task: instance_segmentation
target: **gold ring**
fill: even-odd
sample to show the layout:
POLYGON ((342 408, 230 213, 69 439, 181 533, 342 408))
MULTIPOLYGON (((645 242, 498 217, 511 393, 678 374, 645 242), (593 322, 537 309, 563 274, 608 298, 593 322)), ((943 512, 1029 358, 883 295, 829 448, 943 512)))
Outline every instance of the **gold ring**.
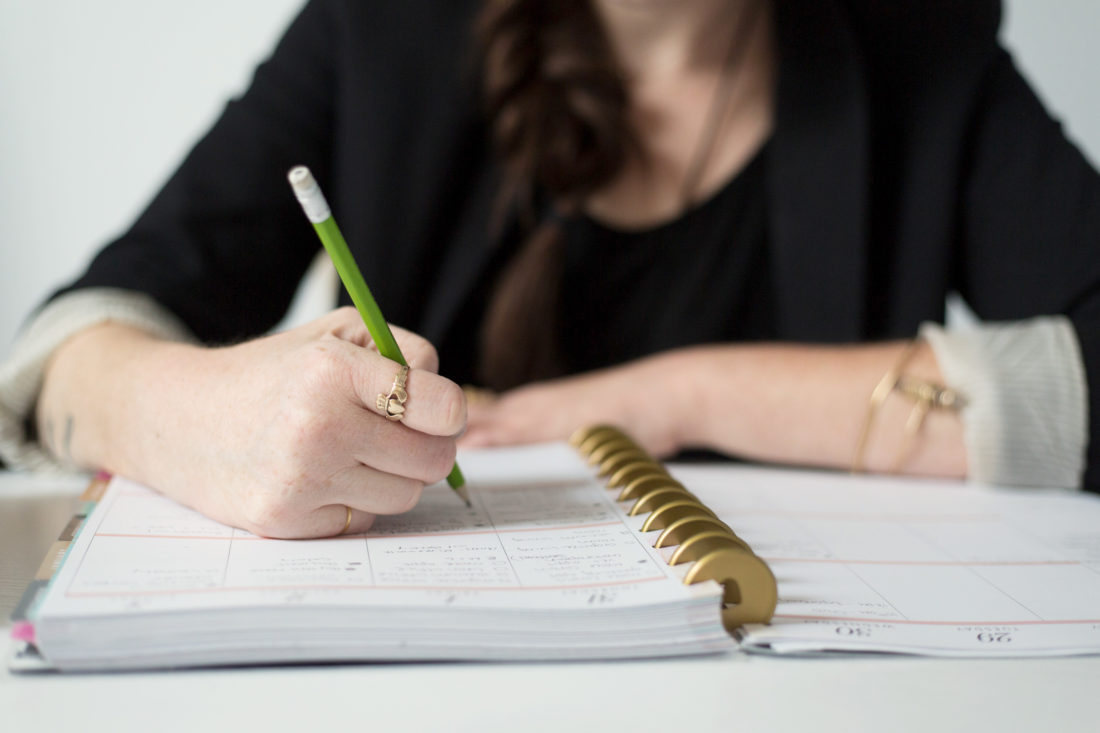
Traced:
POLYGON ((384 414, 386 418, 392 421, 399 421, 403 419, 405 411, 405 407, 408 397, 405 387, 409 366, 401 365, 395 377, 388 395, 379 393, 376 400, 377 409, 384 414))
POLYGON ((352 516, 352 510, 350 506, 345 506, 346 512, 346 516, 344 525, 342 529, 337 535, 342 535, 346 533, 350 527, 352 516))

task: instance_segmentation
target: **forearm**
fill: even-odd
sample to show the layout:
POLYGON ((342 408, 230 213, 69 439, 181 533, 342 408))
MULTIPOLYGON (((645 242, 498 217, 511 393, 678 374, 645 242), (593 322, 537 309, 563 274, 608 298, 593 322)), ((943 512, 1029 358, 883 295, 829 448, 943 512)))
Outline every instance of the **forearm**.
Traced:
MULTIPOLYGON (((867 417, 871 393, 887 372, 896 367, 909 344, 900 342, 870 346, 822 347, 792 345, 720 345, 675 349, 611 368, 528 385, 471 405, 464 446, 479 447, 564 439, 580 426, 606 421, 621 425, 649 452, 664 457, 685 449, 704 448, 735 456, 778 463, 850 468, 867 417)), ((905 424, 915 403, 897 394, 889 394, 876 411, 862 456, 862 466, 869 471, 887 470, 944 476, 964 476, 967 469, 961 424, 956 413, 939 409, 928 413, 911 447, 905 443, 905 424)), ((905 376, 940 383, 941 377, 930 348, 922 342, 906 362, 905 376)))
POLYGON ((103 469, 146 481, 153 480, 152 463, 144 459, 155 454, 155 442, 165 433, 163 419, 173 414, 166 403, 181 396, 170 387, 174 376, 166 367, 173 364, 173 369, 188 369, 184 355, 197 355, 201 348, 161 339, 135 327, 113 323, 105 323, 77 333, 55 351, 47 366, 35 416, 40 440, 60 462, 88 469, 103 469))
MULTIPOLYGON (((871 346, 727 345, 686 349, 656 357, 670 361, 662 371, 669 376, 671 395, 683 396, 668 407, 677 411, 682 446, 706 448, 733 455, 772 462, 843 468, 850 468, 867 418, 871 392, 886 373, 898 364, 909 345, 905 341, 871 346)), ((967 468, 961 420, 953 410, 930 410, 910 451, 903 434, 914 402, 895 393, 889 394, 875 414, 863 453, 863 466, 871 472, 892 469, 901 455, 901 473, 964 477, 967 468)), ((939 384, 943 380, 930 346, 921 343, 907 362, 904 374, 939 384)))

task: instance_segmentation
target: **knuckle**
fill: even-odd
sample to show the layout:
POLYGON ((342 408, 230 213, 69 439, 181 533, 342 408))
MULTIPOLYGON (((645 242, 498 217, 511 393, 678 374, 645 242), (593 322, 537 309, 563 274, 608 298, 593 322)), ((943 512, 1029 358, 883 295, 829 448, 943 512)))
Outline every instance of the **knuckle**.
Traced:
POLYGON ((348 323, 349 319, 349 306, 342 306, 331 310, 323 314, 313 322, 319 327, 319 331, 323 333, 328 333, 338 331, 348 323))
POLYGON ((310 404, 305 404, 291 411, 286 419, 292 445, 296 445, 308 452, 328 444, 333 434, 333 416, 327 412, 319 410, 310 404))
POLYGON ((364 532, 370 529, 374 524, 376 519, 376 515, 371 513, 365 513, 356 528, 356 532, 364 532))
POLYGON ((341 324, 358 323, 362 320, 353 306, 345 305, 335 309, 332 313, 333 320, 341 324))
POLYGON ((441 433, 445 435, 457 435, 466 426, 467 408, 465 396, 460 387, 451 381, 443 385, 439 399, 439 403, 443 420, 441 433))
POLYGON ((428 341, 419 337, 413 337, 405 350, 409 355, 409 362, 412 367, 434 373, 438 371, 439 362, 438 353, 434 345, 428 341))
POLYGON ((412 481, 408 487, 404 497, 405 501, 399 510, 399 513, 404 513, 414 508, 419 501, 425 484, 419 481, 412 481))
POLYGON ((342 306, 331 311, 317 321, 320 327, 320 335, 337 337, 335 338, 350 342, 360 347, 364 347, 370 344, 370 338, 363 322, 356 309, 351 306, 342 306))
POLYGON ((277 537, 285 535, 285 529, 287 525, 288 508, 286 504, 273 495, 265 493, 261 493, 252 496, 243 505, 243 528, 256 535, 264 537, 277 537))
POLYGON ((387 503, 386 510, 378 513, 391 514, 398 514, 406 512, 414 508, 420 499, 425 483, 414 479, 402 479, 394 486, 392 498, 387 503))
POLYGON ((426 483, 434 483, 443 479, 449 474, 454 464, 457 451, 457 444, 455 440, 448 439, 435 440, 436 444, 430 452, 421 463, 424 473, 423 478, 426 483))
POLYGON ((306 350, 298 367, 302 381, 308 393, 314 393, 327 389, 332 382, 337 369, 337 359, 328 345, 316 343, 306 350))

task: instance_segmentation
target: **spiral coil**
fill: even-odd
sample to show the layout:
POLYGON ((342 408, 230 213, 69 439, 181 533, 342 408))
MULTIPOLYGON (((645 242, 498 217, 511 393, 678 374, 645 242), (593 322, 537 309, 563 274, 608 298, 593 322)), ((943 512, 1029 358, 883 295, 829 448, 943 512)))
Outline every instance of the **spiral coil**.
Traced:
POLYGON ((607 483, 608 488, 618 490, 617 501, 630 504, 626 510, 630 516, 647 515, 641 527, 642 532, 661 530, 654 544, 656 548, 675 547, 668 562, 672 565, 692 562, 683 579, 687 585, 711 579, 723 586, 722 623, 730 631, 746 623, 769 623, 777 605, 777 587, 775 577, 766 563, 753 552, 749 545, 623 431, 612 425, 596 425, 576 430, 569 441, 607 483))

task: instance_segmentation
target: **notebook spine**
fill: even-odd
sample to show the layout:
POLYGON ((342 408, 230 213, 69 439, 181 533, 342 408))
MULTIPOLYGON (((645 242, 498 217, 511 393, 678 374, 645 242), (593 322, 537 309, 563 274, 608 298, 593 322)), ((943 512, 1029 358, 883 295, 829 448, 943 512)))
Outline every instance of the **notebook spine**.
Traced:
POLYGON ((627 513, 631 515, 647 514, 641 528, 642 532, 660 531, 654 543, 655 548, 675 547, 668 560, 671 565, 693 562, 685 575, 685 583, 690 584, 712 579, 724 587, 722 615, 723 625, 730 631, 744 624, 770 622, 777 603, 777 589, 775 577, 765 562, 727 525, 622 430, 609 424, 580 428, 569 441, 607 483, 608 488, 618 490, 617 502, 630 503, 627 513))

